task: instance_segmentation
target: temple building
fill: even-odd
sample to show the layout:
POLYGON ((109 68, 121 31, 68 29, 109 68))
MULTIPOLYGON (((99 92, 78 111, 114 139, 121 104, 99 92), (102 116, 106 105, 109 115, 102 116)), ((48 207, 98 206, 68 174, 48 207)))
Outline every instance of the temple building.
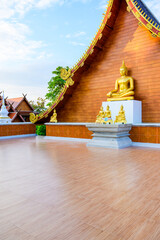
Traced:
POLYGON ((159 79, 160 63, 160 27, 158 21, 151 12, 141 0, 110 0, 108 4, 101 24, 94 38, 88 48, 78 62, 72 67, 68 73, 68 78, 66 72, 66 84, 54 103, 46 112, 36 116, 32 115, 30 120, 34 123, 44 123, 49 122, 55 108, 56 108, 58 122, 71 122, 73 123, 94 122, 103 101, 107 101, 107 95, 114 87, 116 79, 119 77, 119 70, 123 59, 128 69, 128 75, 134 79, 134 99, 142 102, 142 123, 148 126, 133 126, 131 136, 133 141, 136 141, 160 143, 160 138, 159 136, 160 128, 154 128, 153 124, 160 123, 160 83, 159 79))
MULTIPOLYGON (((9 113, 8 116, 12 119, 11 122, 29 122, 29 114, 34 112, 34 110, 30 103, 29 102, 26 97, 26 95, 21 96, 23 97, 16 98, 12 98, 10 99, 6 98, 5 101, 5 105, 8 112, 9 113)), ((2 106, 2 97, 0 94, 0 110, 2 106)))

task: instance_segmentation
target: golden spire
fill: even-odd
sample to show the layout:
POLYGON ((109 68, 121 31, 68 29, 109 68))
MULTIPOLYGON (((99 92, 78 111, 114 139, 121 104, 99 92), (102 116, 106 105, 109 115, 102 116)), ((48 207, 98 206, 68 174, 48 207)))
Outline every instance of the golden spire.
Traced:
POLYGON ((125 64, 124 60, 123 60, 121 68, 126 69, 127 69, 127 68, 125 64))

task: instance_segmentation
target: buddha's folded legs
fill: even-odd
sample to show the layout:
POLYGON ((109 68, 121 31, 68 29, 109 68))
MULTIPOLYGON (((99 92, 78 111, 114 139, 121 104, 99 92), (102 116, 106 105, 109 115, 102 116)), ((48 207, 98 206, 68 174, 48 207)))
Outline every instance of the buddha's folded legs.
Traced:
POLYGON ((134 95, 134 91, 128 91, 130 92, 120 93, 113 93, 112 96, 113 97, 119 98, 124 97, 133 96, 134 95))

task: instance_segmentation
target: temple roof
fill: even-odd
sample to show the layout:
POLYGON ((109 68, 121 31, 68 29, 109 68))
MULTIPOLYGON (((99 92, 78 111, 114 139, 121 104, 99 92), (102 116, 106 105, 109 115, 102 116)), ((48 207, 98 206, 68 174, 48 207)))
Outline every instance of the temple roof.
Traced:
POLYGON ((22 122, 26 122, 25 121, 21 115, 17 112, 10 112, 8 115, 12 120, 13 123, 14 121, 17 117, 21 119, 22 122))
POLYGON ((21 101, 22 103, 23 97, 18 97, 20 98, 14 98, 8 99, 8 102, 13 105, 14 108, 16 109, 20 103, 21 101))
MULTIPOLYGON (((34 123, 41 123, 49 121, 51 116, 53 113, 54 108, 58 108, 62 106, 67 99, 72 95, 72 93, 76 87, 80 78, 79 77, 83 72, 87 70, 91 63, 95 58, 102 50, 105 43, 113 30, 114 24, 118 15, 122 0, 114 0, 110 0, 107 5, 102 21, 98 30, 94 38, 89 46, 85 52, 71 70, 71 76, 74 82, 74 86, 70 87, 67 81, 65 85, 55 101, 52 106, 48 108, 46 112, 40 114, 35 116, 32 115, 31 121, 34 123)), ((151 12, 144 3, 140 0, 124 0, 127 4, 127 11, 132 12, 137 19, 139 24, 144 26, 151 32, 153 37, 160 37, 160 28, 159 23, 151 12)))
POLYGON ((138 0, 126 0, 126 1, 128 5, 128 10, 132 12, 138 20, 140 24, 141 23, 144 26, 151 32, 154 37, 160 37, 160 24, 158 20, 156 18, 148 8, 143 2, 144 1, 138 0))
POLYGON ((139 9, 143 9, 139 11, 141 12, 142 11, 148 16, 146 17, 150 19, 148 20, 153 22, 154 20, 153 26, 159 25, 160 23, 159 22, 153 14, 148 8, 145 4, 146 3, 144 3, 140 0, 133 0, 134 4, 135 4, 139 7, 141 8, 139 9))
POLYGON ((32 110, 33 111, 35 110, 33 108, 26 98, 25 94, 23 97, 15 98, 11 98, 6 100, 11 104, 12 104, 13 108, 16 109, 17 109, 18 106, 24 101, 27 103, 32 110))

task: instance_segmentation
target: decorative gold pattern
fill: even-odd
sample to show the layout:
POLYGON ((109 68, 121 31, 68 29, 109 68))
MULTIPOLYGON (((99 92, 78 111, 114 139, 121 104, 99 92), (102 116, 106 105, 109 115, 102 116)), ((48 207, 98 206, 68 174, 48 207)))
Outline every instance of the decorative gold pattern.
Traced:
POLYGON ((151 30, 152 29, 152 25, 150 24, 146 24, 147 27, 149 27, 147 28, 151 30))
POLYGON ((140 15, 137 11, 135 14, 137 18, 140 18, 140 15))
POLYGON ((38 115, 33 114, 35 113, 30 113, 30 114, 29 118, 30 122, 35 123, 38 119, 38 115))
POLYGON ((61 69, 60 77, 64 80, 67 80, 70 76, 71 78, 71 69, 68 70, 68 71, 64 68, 61 69))
POLYGON ((130 12, 131 12, 131 10, 129 6, 127 6, 127 11, 130 12))

